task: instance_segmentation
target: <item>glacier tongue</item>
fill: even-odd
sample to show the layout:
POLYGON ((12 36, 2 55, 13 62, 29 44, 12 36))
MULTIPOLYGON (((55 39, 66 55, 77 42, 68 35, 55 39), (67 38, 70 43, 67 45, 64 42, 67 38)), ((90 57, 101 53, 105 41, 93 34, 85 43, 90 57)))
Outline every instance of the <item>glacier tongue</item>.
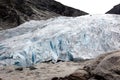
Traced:
POLYGON ((94 15, 90 16, 90 15, 78 17, 62 17, 54 18, 44 21, 30 21, 25 23, 21 25, 16 28, 0 31, 0 65, 9 65, 28 66, 38 63, 51 60, 54 62, 57 62, 57 60, 61 60, 66 61, 74 60, 76 58, 86 59, 90 59, 95 57, 102 53, 120 49, 120 16, 116 15, 111 15, 107 14, 105 15, 94 15))

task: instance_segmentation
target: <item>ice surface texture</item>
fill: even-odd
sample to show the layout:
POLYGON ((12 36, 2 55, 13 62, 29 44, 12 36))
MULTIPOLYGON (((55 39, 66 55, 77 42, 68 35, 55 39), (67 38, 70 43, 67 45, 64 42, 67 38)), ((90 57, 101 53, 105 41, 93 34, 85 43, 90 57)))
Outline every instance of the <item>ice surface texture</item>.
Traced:
POLYGON ((111 15, 107 14, 105 15, 90 15, 78 17, 62 17, 54 18, 44 21, 30 21, 25 23, 21 25, 16 28, 0 31, 0 65, 9 65, 28 66, 38 63, 51 60, 54 62, 57 62, 57 60, 69 61, 77 58, 86 59, 90 59, 95 57, 102 53, 120 49, 120 16, 118 15, 111 15))

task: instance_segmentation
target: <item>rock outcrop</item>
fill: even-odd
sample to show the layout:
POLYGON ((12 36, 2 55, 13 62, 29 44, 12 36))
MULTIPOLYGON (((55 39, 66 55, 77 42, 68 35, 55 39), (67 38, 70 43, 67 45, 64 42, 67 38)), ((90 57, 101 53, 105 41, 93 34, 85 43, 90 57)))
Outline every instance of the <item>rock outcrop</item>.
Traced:
POLYGON ((89 73, 87 71, 83 70, 77 70, 77 71, 70 75, 63 78, 61 77, 55 77, 51 80, 88 80, 89 76, 89 73))
POLYGON ((105 13, 108 14, 120 14, 120 4, 117 5, 112 8, 112 9, 105 13))
POLYGON ((115 52, 111 52, 106 54, 101 55, 95 59, 85 62, 83 69, 79 70, 78 70, 72 74, 66 77, 62 78, 53 78, 53 80, 120 80, 120 51, 113 51, 115 52))
POLYGON ((89 73, 90 71, 90 73, 92 77, 92 78, 89 79, 92 80, 92 79, 99 80, 120 80, 120 51, 116 51, 116 52, 109 53, 101 56, 92 63, 86 68, 89 73))
POLYGON ((60 16, 60 15, 65 16, 79 16, 87 14, 87 13, 73 8, 65 6, 60 3, 53 0, 0 0, 0 30, 3 29, 7 29, 13 27, 15 27, 25 22, 25 21, 34 20, 41 20, 50 18, 60 16))

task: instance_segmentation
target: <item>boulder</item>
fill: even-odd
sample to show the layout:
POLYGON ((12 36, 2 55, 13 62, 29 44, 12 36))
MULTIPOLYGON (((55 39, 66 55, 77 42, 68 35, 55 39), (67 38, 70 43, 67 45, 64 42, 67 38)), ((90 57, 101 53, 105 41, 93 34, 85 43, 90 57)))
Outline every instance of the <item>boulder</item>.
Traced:
POLYGON ((85 61, 83 65, 84 67, 80 70, 75 70, 77 71, 68 76, 63 78, 56 78, 52 80, 120 80, 120 51, 114 51, 109 53, 103 54, 92 60, 86 61, 85 61))
POLYGON ((70 75, 63 78, 54 77, 52 80, 87 80, 89 77, 88 71, 87 73, 85 70, 77 70, 77 71, 70 75))
POLYGON ((114 52, 108 53, 99 57, 92 62, 91 64, 87 65, 87 67, 85 67, 86 71, 90 73, 90 76, 93 77, 88 80, 90 80, 94 79, 99 80, 120 80, 120 51, 116 51, 114 52))

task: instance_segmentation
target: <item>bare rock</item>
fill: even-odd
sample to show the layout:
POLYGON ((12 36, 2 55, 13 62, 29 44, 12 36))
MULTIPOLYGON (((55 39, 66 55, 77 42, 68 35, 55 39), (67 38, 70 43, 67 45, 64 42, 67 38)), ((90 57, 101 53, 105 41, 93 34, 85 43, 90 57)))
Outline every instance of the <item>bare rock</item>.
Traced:
POLYGON ((27 21, 32 20, 43 20, 59 16, 77 16, 86 15, 87 13, 73 8, 65 6, 60 3, 53 0, 0 0, 0 30, 2 29, 6 29, 15 27, 27 21))
POLYGON ((84 70, 77 70, 77 71, 70 75, 63 78, 59 77, 61 78, 55 77, 51 80, 88 80, 89 76, 88 72, 87 72, 84 70))
POLYGON ((112 52, 101 56, 94 60, 96 61, 93 61, 89 66, 88 64, 86 68, 85 66, 86 71, 87 71, 91 74, 89 74, 92 78, 89 80, 93 80, 92 79, 94 76, 94 79, 99 80, 120 80, 120 51, 115 51, 117 52, 112 52))
POLYGON ((17 71, 23 71, 23 67, 19 67, 14 69, 17 71))
POLYGON ((1 77, 0 80, 3 80, 1 77))
POLYGON ((105 13, 110 14, 120 14, 120 4, 117 5, 112 8, 112 9, 105 13))
POLYGON ((77 71, 69 76, 71 80, 87 80, 89 77, 88 71, 87 73, 85 70, 77 70, 77 71))
POLYGON ((120 80, 120 51, 114 51, 109 53, 103 54, 92 60, 90 60, 84 63, 83 65, 84 67, 79 70, 76 71, 70 75, 66 77, 62 78, 55 78, 52 80, 120 80))
POLYGON ((31 70, 33 70, 37 69, 37 68, 33 66, 29 66, 30 71, 31 70))

